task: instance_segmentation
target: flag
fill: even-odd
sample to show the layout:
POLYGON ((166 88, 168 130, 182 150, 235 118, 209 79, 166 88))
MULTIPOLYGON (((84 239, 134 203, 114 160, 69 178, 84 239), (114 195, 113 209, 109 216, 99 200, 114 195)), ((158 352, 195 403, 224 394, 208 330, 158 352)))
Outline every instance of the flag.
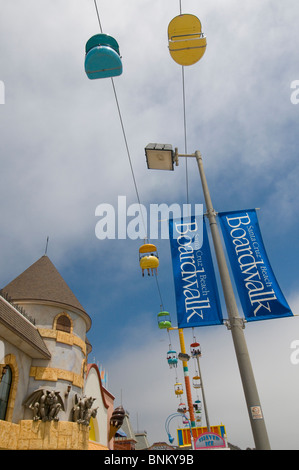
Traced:
POLYGON ((169 232, 176 300, 178 328, 185 328, 214 325, 220 325, 223 321, 216 280, 205 222, 202 216, 174 219, 169 219, 169 232))
POLYGON ((230 264, 245 317, 247 321, 261 320, 292 316, 293 315, 287 302, 279 286, 272 269, 265 249, 257 217, 256 210, 223 212, 218 214, 230 264))

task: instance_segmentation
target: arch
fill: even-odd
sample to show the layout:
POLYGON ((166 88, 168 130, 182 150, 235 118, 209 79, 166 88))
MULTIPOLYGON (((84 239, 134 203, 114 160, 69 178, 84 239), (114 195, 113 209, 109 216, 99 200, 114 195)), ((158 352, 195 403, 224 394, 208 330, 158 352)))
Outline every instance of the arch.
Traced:
POLYGON ((8 404, 10 393, 12 381, 12 371, 9 365, 5 365, 5 366, 2 370, 2 378, 0 384, 0 420, 5 420, 8 404))
POLYGON ((73 322, 69 314, 62 312, 55 317, 54 322, 53 328, 59 331, 62 331, 66 333, 72 333, 73 329, 73 322))
MULTIPOLYGON (((17 364, 15 356, 13 354, 9 354, 5 356, 4 361, 5 367, 7 367, 10 372, 10 378, 9 389, 6 398, 5 410, 5 414, 4 419, 1 414, 0 419, 12 422, 13 412, 14 408, 18 382, 19 377, 19 373, 17 364)), ((1 393, 1 384, 4 389, 7 379, 4 378, 4 381, 2 380, 0 384, 0 395, 1 393), (5 383, 2 385, 3 382, 5 383)), ((5 377, 6 373, 4 376, 5 377)), ((2 394, 1 397, 2 399, 2 394)))
POLYGON ((96 442, 100 442, 100 439, 99 428, 97 420, 92 417, 91 417, 89 425, 89 440, 96 442))

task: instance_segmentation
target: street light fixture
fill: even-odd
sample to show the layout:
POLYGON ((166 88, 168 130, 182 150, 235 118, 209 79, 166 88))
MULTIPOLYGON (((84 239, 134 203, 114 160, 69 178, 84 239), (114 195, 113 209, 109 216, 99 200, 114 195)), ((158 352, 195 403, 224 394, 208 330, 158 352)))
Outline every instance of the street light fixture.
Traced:
POLYGON ((206 178, 204 171, 201 153, 196 150, 194 154, 188 155, 178 154, 177 147, 173 153, 172 145, 156 144, 149 144, 145 149, 149 169, 173 169, 174 161, 178 166, 178 157, 195 157, 197 162, 201 180, 212 237, 222 286, 229 320, 228 319, 227 326, 231 331, 237 359, 252 430, 255 443, 257 450, 270 450, 270 445, 264 419, 262 413, 258 413, 258 420, 254 411, 261 410, 261 406, 253 372, 249 355, 243 330, 245 326, 244 321, 239 314, 234 292, 221 240, 216 218, 216 213, 213 207, 206 178))
POLYGON ((175 155, 173 151, 172 146, 168 144, 157 144, 151 143, 146 146, 145 151, 147 163, 149 169, 168 170, 174 170, 174 159, 175 155))

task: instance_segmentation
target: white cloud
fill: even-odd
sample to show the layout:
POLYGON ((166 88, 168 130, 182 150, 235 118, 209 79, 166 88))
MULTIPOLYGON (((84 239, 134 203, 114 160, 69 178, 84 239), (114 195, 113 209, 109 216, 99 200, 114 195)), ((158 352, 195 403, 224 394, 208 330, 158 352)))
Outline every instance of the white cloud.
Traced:
MULTIPOLYGON (((5 285, 44 253, 46 238, 50 234, 49 255, 58 269, 66 273, 79 300, 90 308, 95 330, 90 331, 95 355, 108 364, 112 394, 123 388, 124 404, 133 415, 138 412, 140 425, 151 432, 151 440, 164 439, 164 421, 177 404, 165 358, 168 345, 156 329, 155 317, 160 305, 155 285, 141 278, 138 262, 139 241, 98 241, 95 236, 95 207, 102 202, 116 204, 118 195, 126 195, 129 205, 137 200, 114 95, 110 80, 89 81, 84 72, 84 47, 88 38, 99 30, 94 4, 83 0, 27 1, 16 0, 6 4, 1 15, 1 79, 5 85, 5 104, 0 107, 1 133, 0 145, 1 153, 1 284, 5 285), (106 335, 99 342, 97 333, 104 330, 106 335), (116 354, 107 351, 109 341, 116 354), (118 327, 111 328, 110 317, 118 327)), ((298 107, 290 103, 290 83, 297 79, 298 23, 299 7, 296 1, 254 0, 240 8, 239 2, 214 0, 199 6, 196 0, 182 2, 183 10, 199 16, 208 42, 207 54, 195 67, 185 69, 188 151, 201 150, 216 211, 262 206, 262 229, 273 264, 288 294, 294 292, 289 301, 298 311, 297 290, 298 279, 297 260, 297 129, 298 107)), ((148 172, 143 148, 150 142, 165 142, 184 150, 181 68, 171 60, 167 48, 167 25, 179 12, 179 1, 98 1, 103 30, 119 40, 124 68, 123 75, 114 80, 140 197, 143 204, 186 202, 185 165, 183 160, 173 173, 148 172)), ((246 333, 270 435, 275 446, 295 447, 296 380, 297 369, 289 361, 289 346, 295 333, 295 319, 247 326, 246 333), (283 416, 290 434, 289 439, 280 432, 283 416)), ((212 421, 222 420, 227 426, 229 441, 244 447, 253 444, 230 335, 224 328, 200 331, 204 352, 202 363, 212 421)), ((160 281, 166 308, 175 312, 169 245, 159 241, 161 261, 160 281)), ((202 203, 203 198, 195 162, 190 162, 188 175, 190 200, 202 203)))

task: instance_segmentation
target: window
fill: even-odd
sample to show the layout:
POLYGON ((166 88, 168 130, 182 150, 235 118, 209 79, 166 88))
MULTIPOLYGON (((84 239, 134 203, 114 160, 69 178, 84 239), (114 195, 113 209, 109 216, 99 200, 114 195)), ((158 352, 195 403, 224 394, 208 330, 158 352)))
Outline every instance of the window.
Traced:
POLYGON ((68 316, 64 315, 62 315, 57 319, 56 328, 58 330, 63 331, 69 333, 71 332, 71 321, 68 316))
POLYGON ((5 367, 5 374, 4 374, 0 383, 0 420, 5 420, 5 419, 9 397, 11 387, 12 379, 12 372, 11 368, 7 365, 5 367))

